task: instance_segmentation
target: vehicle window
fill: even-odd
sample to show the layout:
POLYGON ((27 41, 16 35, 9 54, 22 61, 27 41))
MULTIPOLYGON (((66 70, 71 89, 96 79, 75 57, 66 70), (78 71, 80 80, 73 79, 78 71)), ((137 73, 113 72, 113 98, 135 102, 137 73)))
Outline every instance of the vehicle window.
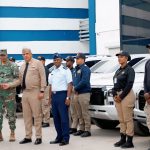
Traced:
POLYGON ((135 58, 131 60, 128 64, 128 65, 133 66, 137 63, 143 59, 145 58, 143 57, 138 57, 140 58, 135 58))
POLYGON ((53 63, 49 63, 46 67, 49 69, 55 64, 53 63))
POLYGON ((107 62, 109 60, 103 61, 105 60, 101 61, 96 64, 90 68, 91 70, 91 72, 95 72, 95 70, 107 62))
MULTIPOLYGON (((102 61, 98 63, 91 68, 91 72, 96 73, 111 73, 116 71, 119 67, 120 66, 117 59, 114 59, 110 60, 102 61)), ((138 57, 140 58, 135 58, 131 60, 128 64, 131 66, 133 66, 138 62, 144 58, 145 57, 138 57)))
POLYGON ((136 73, 144 73, 145 71, 145 65, 147 61, 147 59, 144 60, 133 67, 136 73))
POLYGON ((98 63, 94 68, 91 69, 93 69, 92 72, 97 73, 111 73, 115 71, 119 68, 119 65, 117 59, 115 59, 111 60, 103 61, 102 63, 98 63))
POLYGON ((93 61, 88 61, 84 63, 90 68, 94 65, 100 61, 101 60, 91 60, 93 61))

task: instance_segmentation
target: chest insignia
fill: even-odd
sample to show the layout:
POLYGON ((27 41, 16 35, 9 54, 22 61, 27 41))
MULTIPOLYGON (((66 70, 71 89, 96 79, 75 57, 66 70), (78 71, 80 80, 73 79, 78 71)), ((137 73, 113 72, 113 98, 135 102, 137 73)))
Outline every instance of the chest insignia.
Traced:
POLYGON ((124 74, 125 72, 124 71, 120 74, 124 74))
POLYGON ((77 73, 80 74, 81 74, 81 70, 78 70, 77 73))

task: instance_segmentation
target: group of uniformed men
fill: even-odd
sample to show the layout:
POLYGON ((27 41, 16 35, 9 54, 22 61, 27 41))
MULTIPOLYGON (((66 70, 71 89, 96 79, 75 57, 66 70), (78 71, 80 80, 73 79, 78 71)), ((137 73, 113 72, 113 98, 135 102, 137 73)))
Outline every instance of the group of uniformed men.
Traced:
POLYGON ((33 59, 31 50, 28 48, 23 48, 22 53, 23 57, 25 61, 21 66, 19 70, 16 64, 10 60, 8 60, 7 50, 4 49, 0 50, 0 141, 3 141, 2 129, 3 115, 3 107, 5 106, 7 110, 8 117, 10 129, 10 137, 9 141, 15 141, 16 118, 15 99, 16 91, 16 87, 21 84, 22 90, 22 99, 23 115, 25 127, 25 138, 19 144, 24 144, 32 142, 32 135, 33 117, 36 137, 34 144, 37 145, 42 143, 42 131, 41 126, 45 127, 49 126, 50 120, 50 103, 52 106, 52 112, 54 120, 55 130, 56 128, 57 135, 54 141, 50 141, 50 144, 57 144, 58 142, 60 146, 69 144, 70 133, 74 133, 75 136, 81 135, 81 137, 86 137, 91 136, 90 128, 91 124, 90 116, 88 110, 89 103, 90 99, 90 93, 91 89, 90 84, 90 70, 85 64, 85 54, 80 53, 76 56, 76 60, 77 66, 73 69, 74 57, 66 57, 66 68, 62 63, 63 59, 60 54, 56 53, 54 54, 53 59, 54 67, 49 74, 49 70, 45 66, 45 58, 40 55, 37 59, 33 59), (72 125, 68 123, 72 120, 72 125), (69 120, 69 111, 71 115, 69 120), (76 129, 79 125, 79 130, 76 129))
MULTIPOLYGON (((15 102, 16 86, 21 84, 23 93, 22 98, 23 115, 25 127, 25 138, 19 143, 22 144, 32 142, 32 118, 34 118, 34 122, 36 138, 34 144, 37 145, 42 143, 42 131, 41 126, 45 127, 49 126, 50 110, 50 103, 52 106, 52 110, 55 128, 57 133, 57 135, 54 141, 50 141, 50 144, 58 144, 61 146, 69 144, 70 134, 76 136, 87 137, 91 136, 91 122, 90 115, 88 110, 89 106, 91 89, 90 82, 90 69, 85 64, 86 56, 82 53, 78 53, 76 57, 76 66, 74 69, 74 63, 75 61, 73 57, 69 56, 65 59, 66 63, 66 67, 62 63, 63 60, 61 55, 57 53, 54 54, 53 59, 54 66, 50 73, 48 69, 45 66, 45 58, 39 55, 38 59, 32 58, 32 53, 30 49, 24 47, 22 54, 25 61, 19 69, 15 63, 8 60, 7 50, 0 50, 0 141, 3 141, 2 131, 3 113, 3 106, 5 106, 7 110, 10 129, 10 137, 9 141, 15 141, 16 118, 15 113, 15 102)), ((116 147, 127 148, 135 147, 132 142, 134 133, 133 116, 133 111, 135 99, 135 96, 132 89, 135 76, 135 71, 127 63, 131 58, 128 52, 121 52, 116 54, 120 67, 116 72, 113 78, 114 84, 113 95, 120 125, 120 131, 121 139, 113 145, 116 147)), ((144 90, 145 92, 144 96, 146 100, 145 110, 147 117, 148 128, 150 129, 150 78, 150 65, 148 60, 145 66, 144 90)), ((150 44, 146 47, 150 50, 150 44)))

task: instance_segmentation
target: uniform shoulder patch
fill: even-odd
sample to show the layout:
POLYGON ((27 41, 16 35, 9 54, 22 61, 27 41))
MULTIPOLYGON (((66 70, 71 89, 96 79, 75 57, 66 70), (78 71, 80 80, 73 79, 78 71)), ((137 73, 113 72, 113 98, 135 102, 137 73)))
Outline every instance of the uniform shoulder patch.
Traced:
POLYGON ((48 69, 49 73, 50 73, 54 70, 54 66, 48 69))

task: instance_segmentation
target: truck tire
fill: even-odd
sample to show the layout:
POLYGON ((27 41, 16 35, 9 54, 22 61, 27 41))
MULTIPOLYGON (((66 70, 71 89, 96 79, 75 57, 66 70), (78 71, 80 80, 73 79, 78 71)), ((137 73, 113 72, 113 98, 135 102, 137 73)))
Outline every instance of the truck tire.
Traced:
POLYGON ((108 120, 104 120, 95 118, 92 118, 92 122, 97 126, 103 129, 112 129, 116 128, 116 126, 120 123, 118 121, 114 121, 110 120, 112 121, 108 120))
POLYGON ((135 134, 142 136, 149 136, 150 134, 149 133, 149 129, 145 126, 139 122, 138 121, 134 121, 134 126, 135 134))

